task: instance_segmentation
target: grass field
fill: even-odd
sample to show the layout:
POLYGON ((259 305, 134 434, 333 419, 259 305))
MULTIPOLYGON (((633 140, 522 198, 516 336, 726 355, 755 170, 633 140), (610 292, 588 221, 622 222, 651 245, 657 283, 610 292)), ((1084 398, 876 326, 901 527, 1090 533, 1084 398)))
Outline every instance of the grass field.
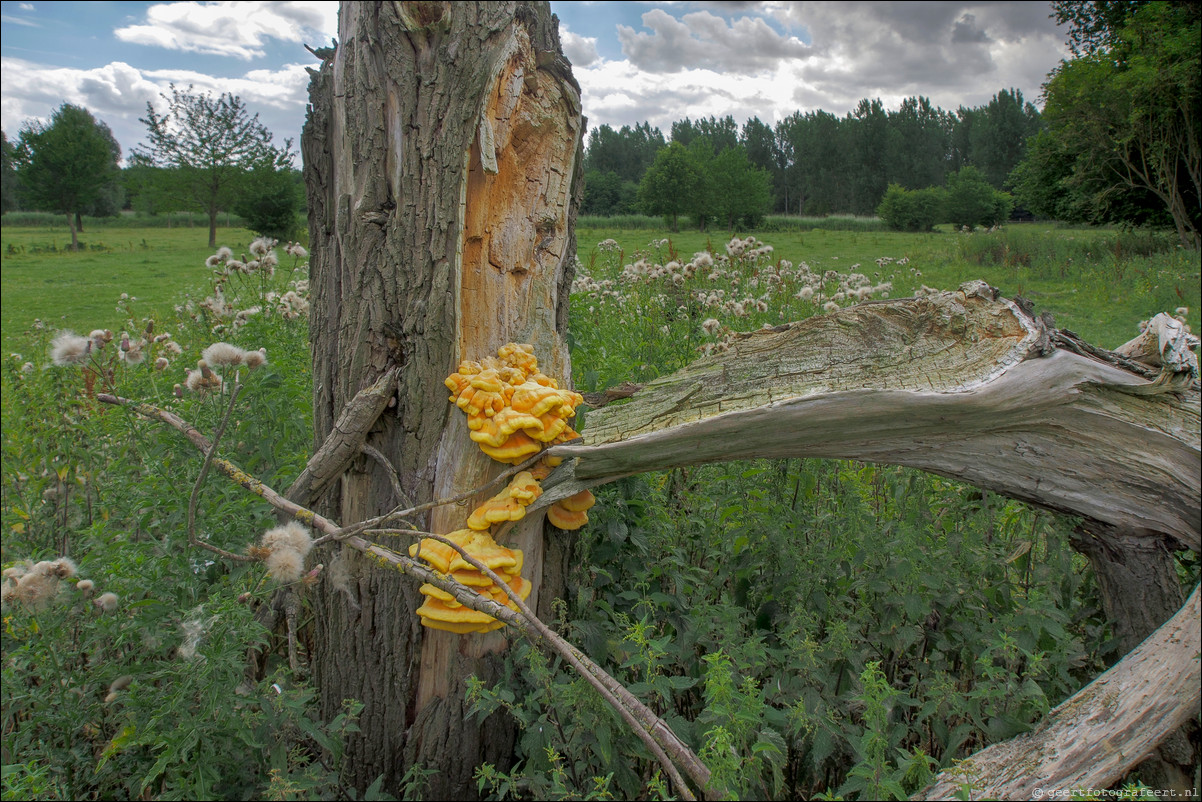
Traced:
MULTIPOLYGON (((137 299, 139 314, 152 317, 182 300, 185 293, 206 290, 211 271, 203 263, 210 254, 206 228, 90 228, 80 236, 81 251, 70 252, 70 234, 65 227, 19 227, 6 224, 0 233, 0 285, 3 289, 3 303, 0 312, 0 341, 6 352, 14 349, 17 338, 39 318, 49 326, 85 332, 95 328, 117 327, 125 317, 115 306, 123 293, 137 299)), ((219 228, 219 245, 227 245, 237 252, 244 251, 254 235, 242 228, 219 228)))
MULTIPOLYGON (((1058 324, 1103 347, 1115 347, 1136 334, 1138 322, 1158 312, 1190 306, 1189 321, 1196 331, 1199 325, 1199 264, 1197 254, 1181 250, 1152 235, 1027 224, 998 233, 959 234, 946 231, 924 234, 861 230, 779 231, 758 235, 775 249, 775 257, 809 264, 814 269, 858 270, 894 283, 893 298, 909 296, 923 285, 948 290, 969 279, 985 279, 1009 297, 1024 295, 1055 315, 1058 324), (876 259, 908 260, 907 269, 877 267, 876 259)), ((93 226, 80 238, 85 248, 76 254, 66 250, 71 239, 65 227, 4 226, 1 235, 3 307, 0 313, 0 343, 8 351, 37 318, 52 327, 82 330, 117 325, 122 318, 115 305, 123 292, 138 299, 139 313, 150 316, 205 287, 210 274, 202 262, 210 253, 203 228, 134 228, 93 226)), ((653 240, 670 239, 670 248, 687 258, 700 249, 724 250, 726 233, 591 227, 577 229, 580 259, 587 266, 597 258, 596 244, 607 239, 617 240, 629 262, 653 240)), ((253 234, 242 228, 221 228, 218 242, 239 251, 246 248, 253 234)))
MULTIPOLYGON (((1112 349, 1138 334, 1138 323, 1156 313, 1189 306, 1188 320, 1196 332, 1199 324, 1199 255, 1179 248, 1159 235, 1123 234, 1110 230, 1061 228, 1051 225, 1023 224, 995 233, 962 234, 945 231, 922 234, 890 232, 816 229, 806 232, 776 232, 757 235, 774 248, 774 257, 808 263, 813 270, 857 271, 894 283, 891 298, 908 297, 923 285, 937 289, 953 289, 966 280, 984 279, 1008 297, 1021 295, 1034 301, 1038 310, 1052 311, 1059 327, 1071 329, 1095 344, 1112 349), (895 264, 879 268, 876 259, 893 258, 895 264), (905 269, 895 266, 901 258, 909 260, 905 269)), ((595 244, 612 237, 624 248, 625 263, 634 260, 634 250, 647 251, 650 240, 668 237, 674 250, 686 259, 703 248, 721 252, 729 238, 726 234, 685 231, 675 233, 605 228, 577 229, 580 259, 586 266, 599 256, 595 244)))

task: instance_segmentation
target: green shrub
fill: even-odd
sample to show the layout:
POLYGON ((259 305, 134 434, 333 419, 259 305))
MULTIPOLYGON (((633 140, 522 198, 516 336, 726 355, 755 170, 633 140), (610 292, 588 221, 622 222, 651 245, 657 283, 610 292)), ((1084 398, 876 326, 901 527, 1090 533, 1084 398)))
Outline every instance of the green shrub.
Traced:
POLYGON ((945 190, 935 187, 919 190, 907 190, 897 184, 890 184, 876 213, 890 229, 897 231, 922 232, 931 231, 936 223, 940 221, 940 216, 947 202, 947 194, 945 190))
POLYGON ((944 208, 941 215, 943 221, 948 222, 959 228, 987 227, 1002 224, 1009 216, 1014 204, 1010 194, 994 189, 979 170, 970 166, 948 175, 946 183, 946 196, 944 208))

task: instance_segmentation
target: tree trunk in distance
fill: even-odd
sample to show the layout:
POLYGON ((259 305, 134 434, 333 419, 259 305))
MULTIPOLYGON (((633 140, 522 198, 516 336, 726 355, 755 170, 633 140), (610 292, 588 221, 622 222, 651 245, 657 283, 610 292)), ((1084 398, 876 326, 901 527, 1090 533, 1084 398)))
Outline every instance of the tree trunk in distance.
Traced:
MULTIPOLYGON (((309 114, 302 138, 310 217, 315 443, 324 443, 345 403, 393 367, 400 367, 395 405, 378 420, 367 442, 392 461, 404 492, 416 503, 474 488, 504 467, 486 458, 469 438, 465 418, 448 402, 443 380, 463 360, 489 356, 509 340, 534 344, 541 370, 565 383, 570 376, 564 333, 575 246, 573 231, 582 170, 579 90, 559 45, 556 23, 546 2, 359 2, 342 4, 336 53, 312 74, 309 114)), ((336 714, 347 697, 364 702, 360 732, 347 744, 348 781, 362 790, 381 774, 393 792, 408 766, 438 767, 428 786, 429 797, 468 799, 477 795, 472 771, 484 760, 507 766, 515 745, 513 723, 501 713, 483 722, 468 717, 464 680, 473 674, 490 686, 499 679, 503 634, 461 636, 424 629, 415 613, 422 600, 411 581, 345 550, 325 555, 328 590, 316 597, 313 665, 325 718, 336 714)), ((397 505, 388 473, 375 462, 360 459, 317 506, 345 525, 385 512, 397 505)), ((565 548, 556 541, 553 559, 544 559, 542 515, 528 516, 506 542, 525 551, 525 575, 535 584, 531 605, 544 611, 551 598, 562 593, 565 548)), ((470 504, 438 509, 419 524, 443 533, 464 527, 470 504)))

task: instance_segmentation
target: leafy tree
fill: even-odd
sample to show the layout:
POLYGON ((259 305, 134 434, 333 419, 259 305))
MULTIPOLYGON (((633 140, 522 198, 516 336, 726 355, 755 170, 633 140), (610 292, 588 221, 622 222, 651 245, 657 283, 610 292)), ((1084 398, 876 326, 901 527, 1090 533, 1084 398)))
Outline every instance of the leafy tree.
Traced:
POLYGON ((594 169, 586 171, 585 178, 584 194, 581 205, 581 213, 595 215, 611 215, 632 213, 636 210, 638 185, 636 182, 623 180, 619 174, 612 171, 604 172, 594 169))
POLYGON ((881 101, 863 99, 847 120, 850 130, 853 149, 852 193, 850 210, 856 215, 872 215, 879 204, 887 188, 889 171, 889 155, 892 149, 889 119, 881 101))
POLYGON ((850 173, 853 158, 850 145, 850 128, 847 122, 826 111, 804 113, 796 112, 777 124, 777 136, 780 141, 784 163, 785 205, 787 209, 795 208, 798 213, 821 215, 851 209, 851 188, 850 173))
POLYGON ((884 197, 876 213, 892 230, 918 232, 930 231, 939 219, 947 204, 947 193, 943 188, 933 187, 917 190, 908 190, 897 184, 891 184, 887 189, 884 197))
POLYGON ((740 137, 740 144, 745 150, 749 161, 754 165, 767 171, 770 178, 773 204, 772 209, 778 211, 787 211, 785 171, 786 164, 780 141, 772 128, 754 116, 744 124, 740 137))
POLYGON ((989 183, 982 172, 974 167, 970 166, 948 176, 945 205, 943 216, 947 221, 958 227, 992 226, 1005 221, 1013 208, 1013 201, 1008 194, 994 189, 989 183))
POLYGON ((623 182, 637 183, 654 160, 656 153, 666 145, 663 134, 645 122, 634 127, 624 126, 618 131, 604 124, 591 132, 585 162, 586 170, 595 170, 603 173, 612 172, 618 175, 623 182))
POLYGON ((973 125, 968 137, 970 145, 969 163, 980 169, 992 186, 1002 189, 1009 175, 1025 154, 1027 141, 1042 128, 1041 115, 1030 102, 1024 102, 1021 90, 1011 89, 998 92, 986 106, 976 111, 973 125))
POLYGON ((678 230, 678 219, 680 214, 692 212, 694 208, 693 199, 703 187, 702 178, 688 149, 678 141, 674 141, 658 153, 653 163, 639 184, 638 199, 645 213, 663 216, 671 220, 672 231, 678 230))
POLYGON ((904 100, 897 111, 888 115, 892 134, 888 156, 888 175, 893 182, 912 189, 941 185, 945 179, 952 116, 935 107, 924 97, 912 97, 904 100))
POLYGON ((23 203, 34 209, 66 214, 72 237, 72 250, 78 249, 78 222, 82 213, 105 207, 115 197, 119 197, 120 149, 108 127, 84 108, 64 103, 52 116, 48 125, 33 121, 20 131, 15 158, 23 203))
POLYGON ((1081 57, 1060 64, 1045 86, 1045 115, 1052 138, 1041 142, 1042 151, 1015 176, 1025 195, 1038 194, 1035 184, 1041 177, 1056 181, 1056 188, 1076 194, 1070 205, 1097 222, 1143 223, 1161 214, 1170 219, 1182 243, 1195 249, 1202 245, 1202 153, 1198 120, 1202 114, 1202 12, 1196 4, 1150 2, 1117 4, 1095 4, 1085 9, 1056 3, 1058 18, 1071 23, 1070 40, 1081 57), (1047 158, 1057 150, 1067 164, 1067 175, 1058 176, 1047 158))
POLYGON ((247 227, 258 234, 280 240, 289 240, 295 237, 298 226, 298 215, 304 207, 304 185, 299 172, 291 169, 275 169, 270 165, 262 165, 250 173, 233 207, 234 211, 246 221, 247 227))
POLYGON ((695 123, 688 118, 673 123, 671 131, 671 140, 689 146, 697 139, 706 138, 715 154, 736 146, 739 141, 739 129, 733 117, 729 115, 721 119, 711 116, 707 118, 699 119, 695 123))
POLYGON ((286 140, 283 149, 271 145, 272 134, 259 120, 257 114, 251 116, 240 98, 227 92, 214 99, 211 93, 201 94, 182 92, 172 85, 170 97, 163 95, 168 110, 161 115, 148 103, 146 117, 139 120, 147 125, 149 146, 142 152, 154 166, 171 168, 157 177, 166 182, 164 188, 170 195, 207 213, 209 220, 209 247, 216 247, 217 211, 235 205, 248 171, 259 169, 280 169, 292 166, 291 140, 286 140))
POLYGON ((1069 45, 1074 56, 1091 55, 1113 45, 1117 39, 1117 33, 1136 9, 1149 0, 1095 0, 1084 2, 1059 0, 1053 3, 1053 15, 1059 25, 1069 25, 1069 45))
POLYGON ((708 175, 712 187, 711 194, 713 211, 719 220, 725 223, 729 231, 733 232, 737 222, 749 227, 756 226, 771 207, 772 199, 770 175, 767 170, 752 164, 743 146, 737 146, 713 157, 708 175))
POLYGON ((14 165, 15 151, 13 144, 8 141, 6 133, 0 130, 0 145, 2 145, 2 168, 0 168, 0 213, 8 212, 17 208, 17 177, 14 165))

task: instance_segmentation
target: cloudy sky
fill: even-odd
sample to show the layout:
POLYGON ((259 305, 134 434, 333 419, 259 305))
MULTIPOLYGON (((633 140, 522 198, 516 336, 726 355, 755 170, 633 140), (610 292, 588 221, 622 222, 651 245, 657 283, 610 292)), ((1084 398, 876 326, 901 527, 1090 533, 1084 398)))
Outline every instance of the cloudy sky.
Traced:
MULTIPOLYGON (((981 105, 1000 89, 1014 87, 1038 105, 1041 83, 1068 50, 1046 2, 553 2, 566 51, 583 90, 584 111, 591 127, 606 123, 616 127, 646 121, 668 133, 673 119, 731 115, 740 123, 755 115, 770 125, 795 111, 826 110, 843 116, 863 97, 879 98, 891 109, 907 96, 924 95, 943 108, 981 105)), ((322 46, 336 35, 337 3, 306 0, 287 2, 61 2, 6 0, 0 4, 0 123, 11 141, 28 118, 46 119, 63 101, 85 106, 111 128, 126 152, 144 140, 145 127, 137 120, 170 84, 239 95, 277 137, 298 139, 304 116, 308 77, 303 67, 317 64, 301 45, 322 46)))

